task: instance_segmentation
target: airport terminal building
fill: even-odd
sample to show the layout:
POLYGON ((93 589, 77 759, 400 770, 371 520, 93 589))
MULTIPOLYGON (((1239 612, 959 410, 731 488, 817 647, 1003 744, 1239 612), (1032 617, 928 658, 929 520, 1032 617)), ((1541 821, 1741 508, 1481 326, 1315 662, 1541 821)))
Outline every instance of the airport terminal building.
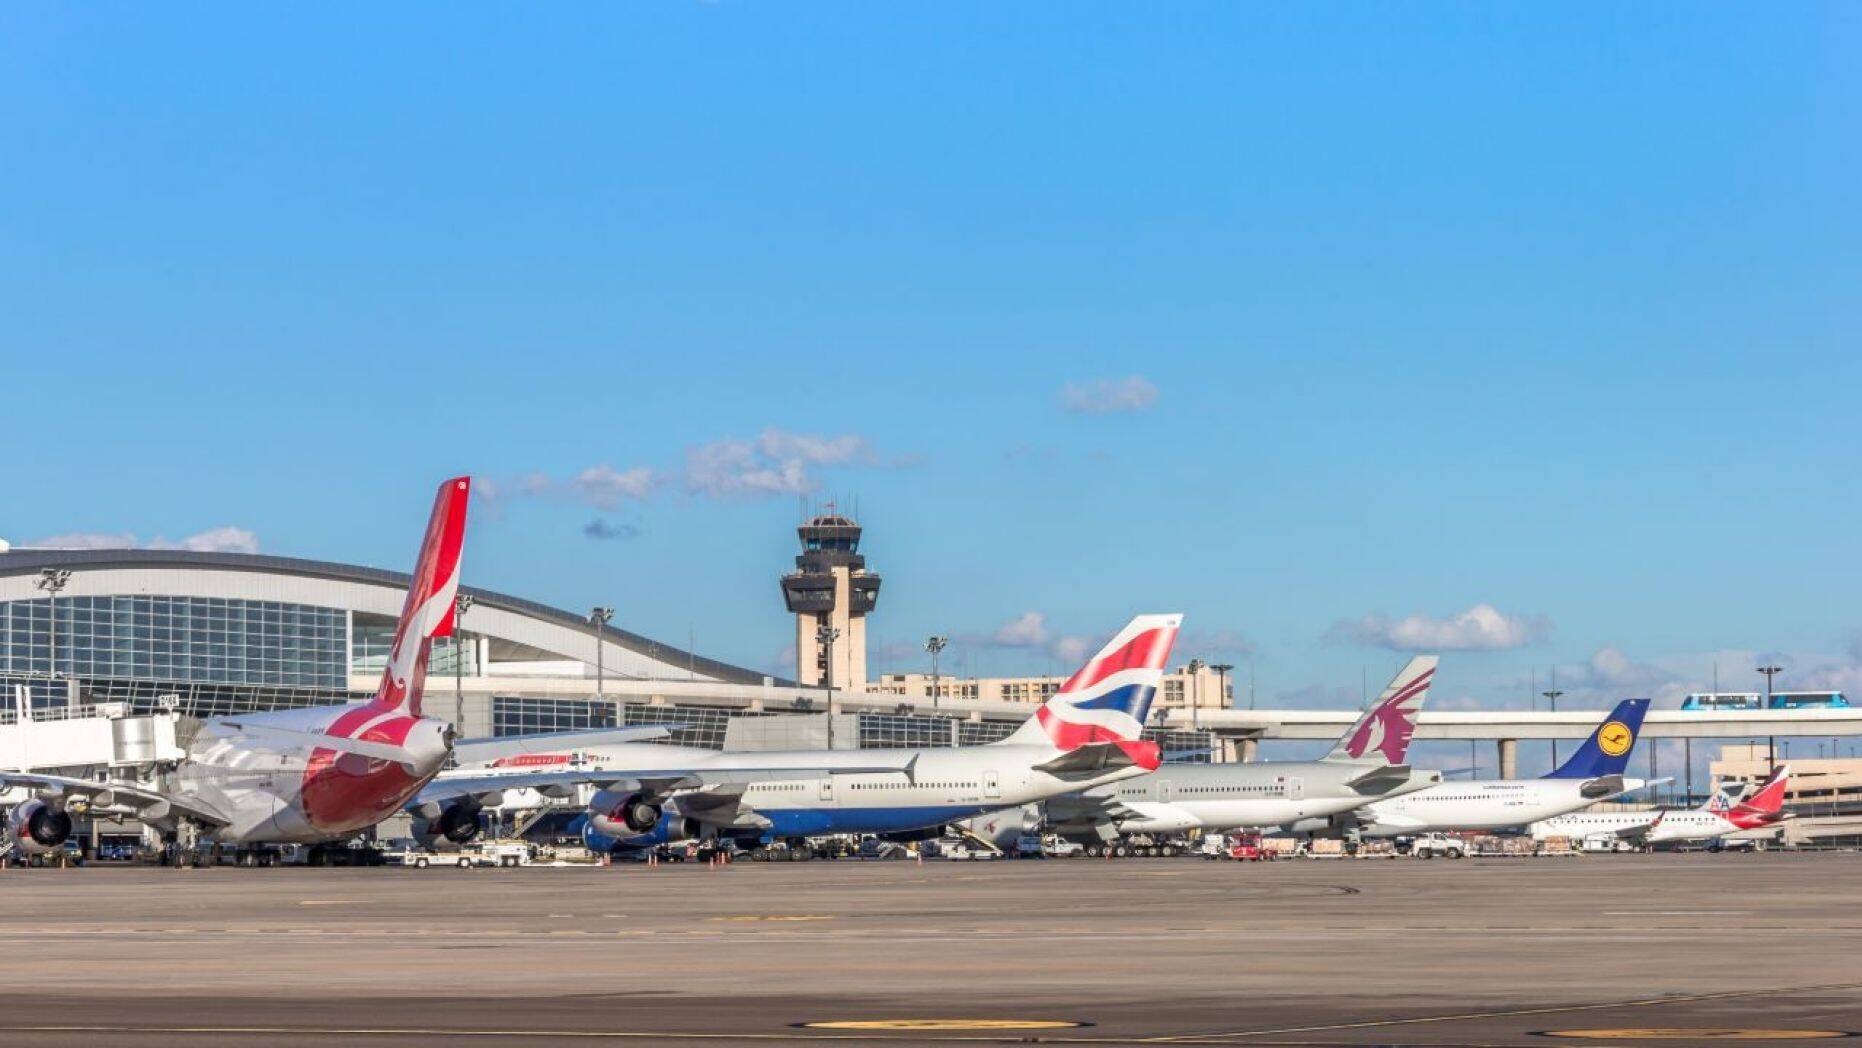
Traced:
MULTIPOLYGON (((26 687, 33 708, 56 717, 56 709, 122 702, 138 713, 171 704, 195 717, 344 702, 373 693, 408 585, 405 574, 358 566, 264 555, 173 550, 13 549, 0 553, 0 684, 26 687)), ((940 710, 896 694, 798 685, 519 597, 462 587, 459 637, 436 642, 428 680, 427 712, 457 721, 466 737, 583 729, 621 724, 680 724, 673 742, 752 749, 818 745, 884 747, 982 743, 1007 735, 1031 710, 1023 703, 965 703, 963 709, 940 710)), ((1183 750, 1210 745, 1206 733, 1158 732, 1163 744, 1183 750)))

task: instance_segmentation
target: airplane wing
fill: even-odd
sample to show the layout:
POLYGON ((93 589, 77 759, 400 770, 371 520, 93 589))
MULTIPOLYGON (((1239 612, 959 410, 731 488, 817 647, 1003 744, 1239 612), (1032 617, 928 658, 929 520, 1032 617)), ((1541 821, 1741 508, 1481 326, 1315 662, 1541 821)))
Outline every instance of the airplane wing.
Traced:
POLYGON ((194 800, 132 786, 54 775, 18 772, 0 772, 0 788, 17 786, 52 795, 76 794, 85 797, 93 807, 122 810, 144 819, 160 819, 179 814, 216 826, 231 822, 222 813, 194 800))
POLYGON ((1376 814, 1375 824, 1380 827, 1385 827, 1400 831, 1415 831, 1428 829, 1431 825, 1428 821, 1399 813, 1381 811, 1376 814))
POLYGON ((655 725, 561 733, 545 733, 460 740, 454 743, 454 754, 460 765, 481 764, 509 757, 533 754, 554 753, 625 743, 650 741, 669 737, 679 725, 655 725))
POLYGON ((1141 814, 1109 793, 1102 795, 1089 791, 1053 797, 1047 801, 1048 818, 1055 823, 1099 822, 1110 821, 1115 823, 1137 817, 1141 814))
POLYGON ((905 765, 822 768, 645 769, 586 769, 474 774, 443 773, 406 804, 406 809, 432 817, 446 801, 471 798, 482 807, 500 803, 506 790, 533 788, 547 796, 562 798, 573 796, 576 787, 589 784, 610 792, 641 792, 658 801, 674 794, 710 788, 736 787, 740 790, 755 782, 814 779, 836 775, 897 773, 912 777, 915 773, 916 757, 905 765))

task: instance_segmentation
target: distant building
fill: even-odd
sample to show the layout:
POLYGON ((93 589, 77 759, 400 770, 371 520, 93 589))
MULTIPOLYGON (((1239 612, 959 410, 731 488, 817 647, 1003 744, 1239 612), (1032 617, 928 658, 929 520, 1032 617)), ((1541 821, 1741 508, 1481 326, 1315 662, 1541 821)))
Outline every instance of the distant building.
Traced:
MULTIPOLYGON (((1785 810, 1793 816, 1782 828, 1785 842, 1852 846, 1862 843, 1862 757, 1855 756, 1856 740, 1845 738, 1820 742, 1816 740, 1781 740, 1776 753, 1778 764, 1788 764, 1793 774, 1785 799, 1785 810)), ((1755 786, 1771 773, 1767 745, 1761 743, 1722 746, 1719 756, 1711 762, 1710 771, 1715 780, 1755 786)))
MULTIPOLYGON (((1012 702, 1039 704, 1057 691, 1068 678, 1059 676, 979 678, 912 673, 882 675, 868 686, 870 691, 917 699, 933 698, 1012 702)), ((1162 709, 1225 708, 1231 705, 1233 681, 1206 665, 1195 663, 1193 673, 1191 666, 1180 666, 1166 675, 1153 707, 1162 709)))

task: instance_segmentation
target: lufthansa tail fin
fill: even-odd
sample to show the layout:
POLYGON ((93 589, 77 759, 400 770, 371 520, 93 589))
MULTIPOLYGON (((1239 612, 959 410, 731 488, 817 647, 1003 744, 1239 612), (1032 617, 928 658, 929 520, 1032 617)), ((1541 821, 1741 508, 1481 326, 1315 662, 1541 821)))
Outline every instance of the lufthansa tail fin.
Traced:
POLYGON ((1181 614, 1136 616, 1054 694, 1018 730, 1002 741, 1006 744, 1041 744, 1067 755, 1087 747, 1114 747, 1129 761, 1154 768, 1162 761, 1156 744, 1142 741, 1143 726, 1182 621, 1181 614))
POLYGON ((452 635, 470 482, 468 476, 446 480, 439 487, 379 688, 370 705, 383 710, 398 710, 414 716, 421 715, 421 701, 432 638, 452 635))
POLYGON ((1545 778, 1584 779, 1622 775, 1627 769, 1629 758, 1650 703, 1649 699, 1628 699, 1619 703, 1570 758, 1545 778))
POLYGON ((1327 761, 1389 765, 1404 765, 1417 718, 1426 700, 1439 659, 1432 655, 1421 655, 1411 659, 1386 687, 1379 698, 1343 736, 1323 759, 1327 761))

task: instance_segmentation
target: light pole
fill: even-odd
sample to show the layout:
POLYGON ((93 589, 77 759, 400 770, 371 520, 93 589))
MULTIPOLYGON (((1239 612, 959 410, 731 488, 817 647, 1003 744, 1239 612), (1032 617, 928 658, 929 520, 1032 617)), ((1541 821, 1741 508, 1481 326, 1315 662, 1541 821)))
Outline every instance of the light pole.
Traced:
POLYGON ((823 681, 826 687, 828 740, 828 749, 834 749, 834 724, 835 712, 832 699, 834 687, 832 676, 832 660, 834 643, 842 633, 840 629, 823 625, 817 628, 817 639, 822 648, 824 668, 823 681))
POLYGON ((35 586, 48 594, 48 618, 49 634, 48 663, 50 676, 56 680, 58 674, 58 655, 56 605, 58 593, 67 585, 72 573, 70 569, 58 568, 43 568, 35 586))
POLYGON ((457 594, 455 598, 453 638, 453 651, 455 666, 455 711, 454 732, 463 736, 463 692, 462 688, 463 666, 463 638, 462 621, 465 614, 475 602, 475 598, 466 594, 457 594))
POLYGON ((1200 674, 1206 665, 1201 659, 1192 658, 1187 667, 1191 688, 1189 697, 1192 713, 1192 731, 1200 731, 1199 705, 1200 689, 1200 674))
MULTIPOLYGON (((596 643, 597 667, 597 698, 598 702, 604 699, 604 678, 605 678, 603 629, 613 616, 614 609, 610 606, 597 605, 591 608, 588 620, 594 628, 596 643)), ((617 712, 616 724, 621 723, 617 712)))
MULTIPOLYGON (((1556 700, 1566 692, 1553 688, 1540 694, 1548 700, 1550 712, 1556 714, 1556 700)), ((1558 754, 1557 739, 1555 735, 1551 741, 1551 751, 1553 770, 1558 766, 1558 754)))
MULTIPOLYGON (((1766 696, 1765 707, 1768 711, 1772 708, 1773 692, 1773 678, 1779 673, 1783 672, 1783 667, 1768 664, 1757 668, 1756 672, 1764 675, 1766 679, 1766 696)), ((1768 736, 1768 774, 1776 771, 1776 741, 1774 736, 1768 736)))
POLYGON ((932 693, 934 709, 938 708, 940 704, 940 686, 941 680, 939 668, 939 657, 941 653, 948 645, 948 636, 935 634, 926 639, 923 649, 931 656, 932 670, 932 693))
POLYGON ((1223 710, 1231 707, 1231 701, 1227 689, 1227 676, 1235 667, 1231 664, 1213 664, 1210 668, 1217 672, 1219 677, 1219 705, 1223 710))

